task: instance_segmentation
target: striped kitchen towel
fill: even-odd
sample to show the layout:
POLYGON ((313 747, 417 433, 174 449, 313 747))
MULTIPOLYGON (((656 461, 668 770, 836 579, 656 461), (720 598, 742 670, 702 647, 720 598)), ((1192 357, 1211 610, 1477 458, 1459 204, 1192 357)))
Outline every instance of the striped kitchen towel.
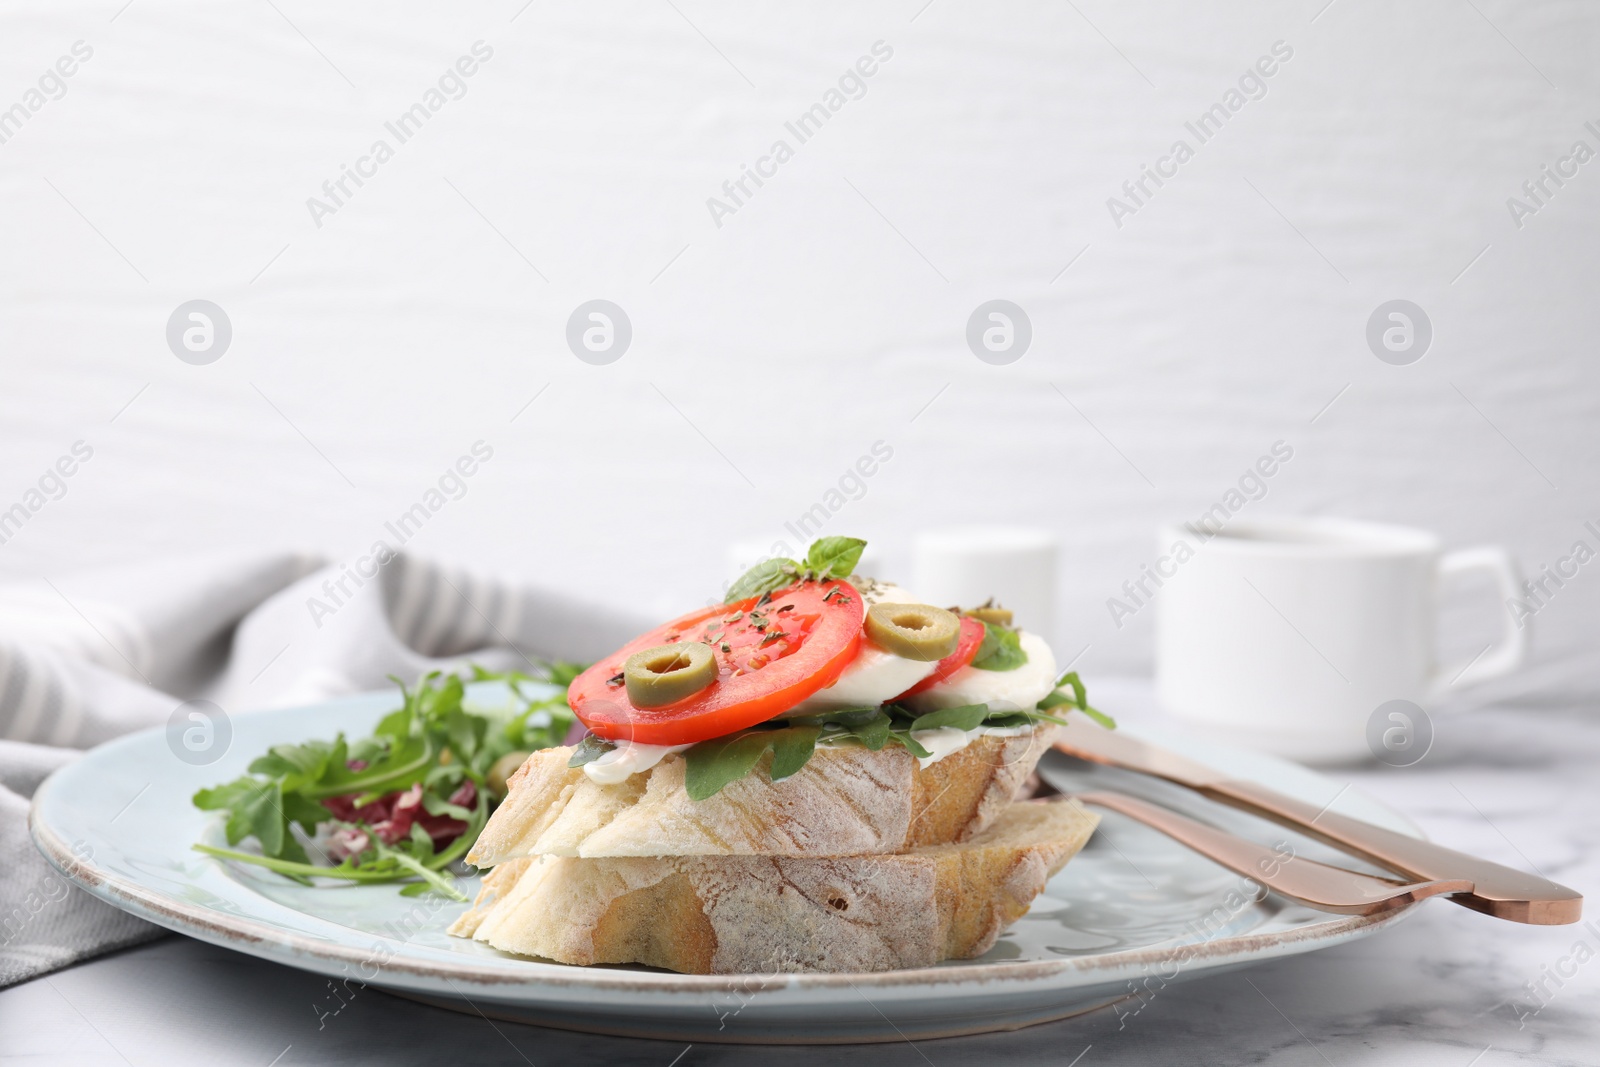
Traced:
POLYGON ((30 796, 48 774, 87 748, 133 730, 164 724, 183 701, 207 698, 231 714, 389 687, 389 674, 410 680, 429 670, 459 668, 469 661, 497 670, 554 659, 593 660, 648 627, 649 622, 550 591, 500 582, 383 549, 339 564, 298 553, 235 554, 167 561, 0 587, 0 988, 160 934, 160 930, 92 898, 55 873, 33 847, 25 824, 30 796))

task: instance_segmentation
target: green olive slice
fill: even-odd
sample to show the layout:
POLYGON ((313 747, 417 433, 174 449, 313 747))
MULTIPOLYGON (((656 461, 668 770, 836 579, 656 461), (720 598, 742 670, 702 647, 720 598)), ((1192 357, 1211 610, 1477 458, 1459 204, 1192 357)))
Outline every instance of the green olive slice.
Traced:
POLYGON ((866 614, 865 634, 881 648, 902 658, 925 662, 941 660, 956 651, 960 636, 959 618, 947 610, 924 604, 879 603, 872 606, 866 614))
POLYGON ((710 645, 699 642, 681 642, 652 648, 633 654, 624 662, 623 673, 629 700, 635 707, 651 708, 669 705, 701 691, 717 680, 718 668, 710 645))
POLYGON ((964 611, 964 614, 981 622, 1008 627, 1012 625, 1013 615, 1011 610, 996 606, 986 605, 964 611))

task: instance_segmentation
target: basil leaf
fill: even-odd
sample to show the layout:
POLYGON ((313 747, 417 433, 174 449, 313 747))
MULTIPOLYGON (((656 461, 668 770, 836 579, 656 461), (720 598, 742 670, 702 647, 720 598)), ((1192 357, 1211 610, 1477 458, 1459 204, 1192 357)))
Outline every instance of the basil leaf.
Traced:
POLYGON ((786 558, 775 558, 758 563, 732 584, 725 597, 724 604, 756 597, 782 589, 796 581, 800 566, 794 561, 786 558))
POLYGON ((830 578, 842 579, 850 576, 859 562, 866 543, 863 539, 840 536, 829 536, 817 540, 810 547, 807 554, 807 566, 820 578, 830 578))
POLYGON ((617 747, 613 743, 602 739, 592 733, 586 735, 576 747, 570 758, 567 767, 572 768, 578 768, 592 762, 608 752, 612 751, 617 747))
POLYGON ((993 671, 1007 671, 1017 669, 1028 662, 1027 653, 1021 649, 1019 633, 985 621, 985 638, 971 664, 974 668, 993 671))
POLYGON ((910 724, 909 730, 917 731, 951 727, 965 731, 976 729, 988 717, 989 711, 987 704, 976 704, 942 709, 920 716, 910 724))
POLYGON ((730 603, 775 592, 792 584, 803 577, 808 579, 847 578, 858 563, 866 543, 863 539, 839 536, 831 536, 819 539, 809 547, 804 569, 795 560, 779 557, 756 564, 731 585, 723 602, 730 603))

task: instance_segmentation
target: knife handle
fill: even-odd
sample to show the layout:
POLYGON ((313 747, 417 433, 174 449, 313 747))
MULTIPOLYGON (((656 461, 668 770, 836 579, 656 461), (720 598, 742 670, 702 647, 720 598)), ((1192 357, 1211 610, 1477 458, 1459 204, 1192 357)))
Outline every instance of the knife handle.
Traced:
POLYGON ((1575 924, 1582 916, 1582 896, 1573 890, 1543 878, 1485 860, 1312 805, 1249 781, 1223 780, 1199 787, 1199 791, 1215 800, 1242 809, 1413 878, 1425 880, 1467 880, 1473 883, 1472 891, 1453 894, 1446 899, 1499 918, 1535 925, 1575 924))

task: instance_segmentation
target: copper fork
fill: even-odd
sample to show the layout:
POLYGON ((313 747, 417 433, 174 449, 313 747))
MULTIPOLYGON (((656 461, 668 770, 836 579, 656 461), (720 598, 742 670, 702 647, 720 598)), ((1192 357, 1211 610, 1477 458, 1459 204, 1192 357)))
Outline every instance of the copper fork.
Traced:
POLYGON ((1473 883, 1463 880, 1433 880, 1409 884, 1366 875, 1303 858, 1290 851, 1272 849, 1131 796, 1109 791, 1093 791, 1070 794, 1082 803, 1114 811, 1162 833, 1207 858, 1286 897, 1316 909, 1347 914, 1371 915, 1432 896, 1470 890, 1473 883))
POLYGON ((1410 879, 1422 879, 1419 885, 1451 885, 1451 902, 1509 921, 1542 925, 1573 924, 1581 919, 1583 898, 1578 892, 1537 875, 1527 873, 1300 801, 1256 783, 1232 778, 1190 758, 1127 734, 1076 720, 1058 731, 1053 747, 1075 757, 1152 775, 1192 789, 1209 798, 1268 819, 1410 879))

